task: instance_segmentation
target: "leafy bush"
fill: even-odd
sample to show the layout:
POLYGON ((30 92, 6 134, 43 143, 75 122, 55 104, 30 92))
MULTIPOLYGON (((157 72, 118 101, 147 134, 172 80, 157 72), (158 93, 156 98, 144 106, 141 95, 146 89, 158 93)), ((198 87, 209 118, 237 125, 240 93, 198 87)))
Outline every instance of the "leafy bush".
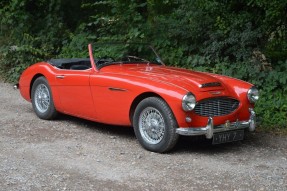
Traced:
POLYGON ((53 0, 48 2, 42 1, 18 0, 12 0, 10 1, 5 1, 0 3, 1 4, 0 13, 1 29, 0 33, 2 37, 0 40, 1 44, 0 47, 0 71, 7 81, 18 81, 19 76, 26 67, 38 61, 45 60, 59 54, 64 36, 66 32, 60 17, 56 16, 60 8, 57 0, 53 0))
POLYGON ((63 46, 59 55, 56 56, 59 58, 86 58, 89 56, 88 51, 88 46, 89 42, 88 38, 89 34, 87 33, 81 32, 83 33, 73 34, 71 33, 69 37, 70 40, 63 43, 63 46))
POLYGON ((11 82, 14 82, 19 79, 19 77, 23 70, 24 70, 32 63, 30 62, 34 63, 42 60, 39 58, 41 58, 45 57, 44 53, 40 52, 42 51, 38 49, 36 49, 30 46, 25 45, 23 46, 11 46, 6 47, 3 49, 1 49, 1 53, 2 55, 0 60, 1 64, 0 70, 2 71, 2 75, 6 78, 5 79, 11 82))

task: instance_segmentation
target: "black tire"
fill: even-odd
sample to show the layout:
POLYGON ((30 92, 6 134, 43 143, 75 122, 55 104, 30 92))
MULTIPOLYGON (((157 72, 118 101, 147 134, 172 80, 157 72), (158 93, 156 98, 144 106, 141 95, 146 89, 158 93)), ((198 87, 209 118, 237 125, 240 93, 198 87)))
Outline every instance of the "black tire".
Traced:
POLYGON ((136 108, 133 118, 133 125, 136 137, 141 145, 146 149, 153 152, 163 153, 171 150, 176 144, 179 136, 176 132, 176 128, 178 127, 176 120, 170 108, 166 102, 160 98, 156 97, 150 97, 141 101, 136 108))
POLYGON ((48 120, 56 118, 56 117, 58 113, 55 108, 50 87, 45 77, 38 77, 34 82, 32 86, 31 97, 32 104, 34 111, 39 118, 43 119, 48 120))

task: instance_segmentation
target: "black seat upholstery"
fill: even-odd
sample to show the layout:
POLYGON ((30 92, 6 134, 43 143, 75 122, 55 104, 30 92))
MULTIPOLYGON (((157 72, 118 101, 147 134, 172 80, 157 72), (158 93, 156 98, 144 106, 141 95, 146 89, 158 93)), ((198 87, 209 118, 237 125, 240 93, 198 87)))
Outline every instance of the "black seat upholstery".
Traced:
POLYGON ((69 68, 72 70, 85 70, 91 68, 89 66, 83 65, 73 65, 69 68))

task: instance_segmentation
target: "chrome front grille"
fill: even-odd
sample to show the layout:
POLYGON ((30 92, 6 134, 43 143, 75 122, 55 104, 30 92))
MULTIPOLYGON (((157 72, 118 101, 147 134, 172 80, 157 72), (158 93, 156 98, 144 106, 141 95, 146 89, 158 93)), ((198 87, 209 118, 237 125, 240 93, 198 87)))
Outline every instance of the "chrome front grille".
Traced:
POLYGON ((196 105, 194 110, 196 114, 200 115, 201 116, 209 117, 218 116, 222 116, 227 115, 235 111, 239 106, 239 101, 235 99, 222 97, 224 98, 216 98, 206 99, 201 101, 196 105))

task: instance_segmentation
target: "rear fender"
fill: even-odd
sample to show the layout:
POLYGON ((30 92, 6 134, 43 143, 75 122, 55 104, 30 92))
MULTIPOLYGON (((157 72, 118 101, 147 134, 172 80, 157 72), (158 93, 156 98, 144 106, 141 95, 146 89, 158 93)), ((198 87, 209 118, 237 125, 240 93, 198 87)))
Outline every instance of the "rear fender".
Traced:
POLYGON ((33 84, 35 80, 39 77, 44 76, 47 80, 51 89, 52 93, 52 97, 54 102, 55 107, 59 112, 61 109, 61 105, 58 92, 57 89, 58 88, 56 82, 55 74, 56 76, 55 69, 50 64, 43 62, 41 62, 33 65, 27 68, 22 74, 19 81, 19 86, 20 92, 23 98, 30 102, 31 102, 31 93, 33 84))

